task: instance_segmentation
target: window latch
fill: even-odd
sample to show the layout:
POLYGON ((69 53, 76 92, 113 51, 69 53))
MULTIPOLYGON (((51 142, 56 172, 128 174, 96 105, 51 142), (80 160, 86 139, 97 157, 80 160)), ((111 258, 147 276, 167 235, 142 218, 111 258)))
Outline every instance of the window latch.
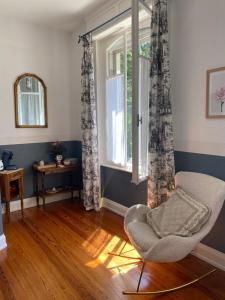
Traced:
POLYGON ((142 118, 138 113, 137 116, 137 126, 138 128, 141 124, 142 126, 142 118))

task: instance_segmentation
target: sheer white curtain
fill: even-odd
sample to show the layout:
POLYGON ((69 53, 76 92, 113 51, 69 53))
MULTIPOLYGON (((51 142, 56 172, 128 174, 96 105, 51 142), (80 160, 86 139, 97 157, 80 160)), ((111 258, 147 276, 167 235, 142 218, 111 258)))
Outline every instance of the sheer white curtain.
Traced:
POLYGON ((44 123, 44 101, 43 94, 39 93, 20 93, 19 96, 19 121, 21 125, 27 125, 25 124, 34 125, 43 125, 44 123))
POLYGON ((119 75, 114 77, 107 79, 106 84, 106 113, 107 135, 107 160, 117 164, 125 165, 125 115, 124 87, 124 75, 119 75))

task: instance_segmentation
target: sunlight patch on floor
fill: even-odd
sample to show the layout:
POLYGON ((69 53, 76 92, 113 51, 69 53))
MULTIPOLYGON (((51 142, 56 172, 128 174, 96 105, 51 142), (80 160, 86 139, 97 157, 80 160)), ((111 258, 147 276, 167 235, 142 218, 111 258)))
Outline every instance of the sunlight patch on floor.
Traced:
POLYGON ((85 250, 85 252, 92 256, 96 258, 102 252, 104 248, 108 243, 111 239, 111 235, 99 227, 82 243, 82 246, 85 250))
POLYGON ((86 249, 84 250, 96 258, 90 261, 85 265, 91 268, 95 268, 100 265, 104 265, 112 274, 117 274, 126 273, 137 266, 137 265, 141 263, 139 259, 140 257, 136 250, 128 242, 124 248, 125 241, 119 237, 115 235, 110 237, 110 239, 106 238, 108 234, 104 231, 100 232, 94 232, 91 237, 83 243, 83 247, 86 249), (119 254, 122 249, 122 255, 127 256, 126 258, 122 257, 110 255, 109 252, 113 252, 119 254), (101 251, 96 251, 96 247, 100 247, 101 251), (94 242, 91 246, 90 241, 94 242), (99 252, 97 256, 93 255, 97 253, 99 252), (134 259, 127 258, 129 257, 134 259))

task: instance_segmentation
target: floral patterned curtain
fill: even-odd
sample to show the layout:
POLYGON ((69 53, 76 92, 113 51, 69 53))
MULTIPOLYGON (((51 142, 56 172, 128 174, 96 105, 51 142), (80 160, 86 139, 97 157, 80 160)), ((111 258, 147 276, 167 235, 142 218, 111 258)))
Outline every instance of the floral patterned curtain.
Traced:
POLYGON ((168 0, 153 0, 151 27, 151 56, 150 79, 150 98, 149 102, 150 114, 150 120, 149 127, 150 131, 149 144, 149 171, 148 194, 148 204, 151 208, 159 205, 159 204, 167 199, 169 192, 174 186, 174 150, 173 133, 172 114, 170 94, 170 68, 169 57, 168 34, 167 6, 168 0))
POLYGON ((83 179, 83 191, 84 205, 87 211, 88 210, 94 209, 99 211, 100 186, 99 173, 98 150, 98 143, 97 120, 97 112, 95 92, 94 66, 93 61, 93 47, 91 35, 86 35, 81 38, 83 43, 83 54, 81 70, 81 83, 82 87, 81 102, 82 107, 81 118, 82 142, 82 157, 83 179))

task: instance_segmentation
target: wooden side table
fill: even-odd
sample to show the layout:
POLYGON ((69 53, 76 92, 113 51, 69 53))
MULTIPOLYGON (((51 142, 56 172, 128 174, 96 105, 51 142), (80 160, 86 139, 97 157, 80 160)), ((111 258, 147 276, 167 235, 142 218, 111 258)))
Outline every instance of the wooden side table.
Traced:
POLYGON ((67 192, 71 192, 71 197, 73 200, 73 192, 78 190, 79 194, 79 200, 80 198, 80 187, 72 184, 71 186, 58 187, 57 186, 55 191, 47 190, 45 184, 45 178, 47 175, 61 173, 70 173, 72 177, 74 172, 79 172, 80 170, 80 166, 79 164, 66 166, 64 165, 58 166, 55 164, 40 166, 34 163, 33 168, 35 172, 34 174, 36 178, 35 177, 36 185, 36 192, 37 206, 39 206, 39 198, 41 197, 43 200, 43 208, 45 208, 45 203, 46 197, 53 196, 57 194, 67 192), (39 176, 41 180, 41 185, 39 188, 39 176))
POLYGON ((20 169, 14 170, 9 170, 1 171, 0 174, 0 180, 2 199, 5 201, 6 205, 6 217, 8 222, 10 219, 10 201, 14 199, 19 196, 19 197, 21 201, 21 212, 23 216, 23 193, 24 189, 23 180, 23 170, 21 167, 20 169))

